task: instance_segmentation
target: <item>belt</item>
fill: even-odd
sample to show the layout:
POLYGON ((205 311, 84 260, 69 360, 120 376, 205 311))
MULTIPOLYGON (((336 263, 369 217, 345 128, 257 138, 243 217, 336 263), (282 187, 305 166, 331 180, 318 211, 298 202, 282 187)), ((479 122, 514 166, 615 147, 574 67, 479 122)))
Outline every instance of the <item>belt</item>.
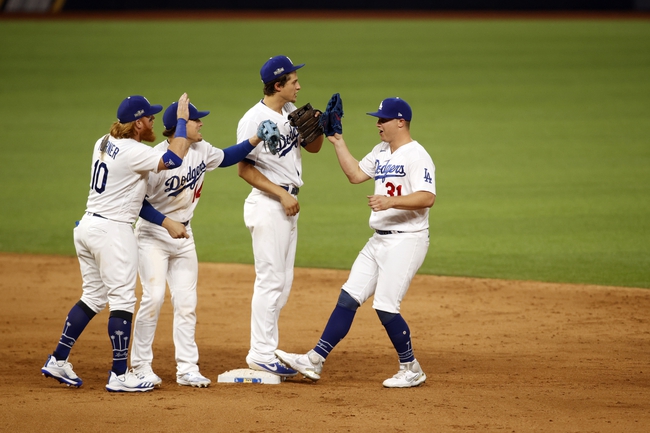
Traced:
POLYGON ((185 226, 187 226, 190 222, 189 220, 181 223, 182 224, 185 226))
POLYGON ((391 230, 385 231, 387 230, 375 230, 376 233, 380 235, 386 235, 393 234, 406 233, 403 231, 399 231, 391 230))
POLYGON ((95 213, 91 213, 92 216, 101 218, 105 219, 107 218, 102 216, 102 215, 95 213))
POLYGON ((289 186, 280 185, 280 186, 291 194, 294 195, 298 195, 299 191, 299 188, 294 186, 289 187, 289 186))

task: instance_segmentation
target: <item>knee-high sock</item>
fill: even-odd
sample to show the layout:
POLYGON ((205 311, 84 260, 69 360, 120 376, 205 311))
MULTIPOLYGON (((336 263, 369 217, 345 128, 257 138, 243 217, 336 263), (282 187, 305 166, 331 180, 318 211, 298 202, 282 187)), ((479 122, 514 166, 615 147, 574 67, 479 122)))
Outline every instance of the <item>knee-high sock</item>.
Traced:
POLYGON ((314 350, 324 358, 327 358, 332 349, 347 335, 355 316, 356 312, 337 304, 331 315, 319 341, 314 350))
POLYGON ((113 360, 112 371, 119 375, 126 373, 128 365, 127 363, 129 346, 131 337, 132 321, 132 314, 124 311, 111 311, 108 323, 108 331, 111 341, 113 349, 113 360))
POLYGON ((53 355, 58 360, 66 360, 69 356, 71 349, 90 321, 96 314, 81 301, 80 301, 72 307, 67 316, 61 336, 53 355))
POLYGON ((399 357, 400 363, 412 362, 415 358, 413 352, 410 335, 410 330, 407 324, 401 315, 398 314, 393 317, 393 319, 384 324, 387 333, 399 357))

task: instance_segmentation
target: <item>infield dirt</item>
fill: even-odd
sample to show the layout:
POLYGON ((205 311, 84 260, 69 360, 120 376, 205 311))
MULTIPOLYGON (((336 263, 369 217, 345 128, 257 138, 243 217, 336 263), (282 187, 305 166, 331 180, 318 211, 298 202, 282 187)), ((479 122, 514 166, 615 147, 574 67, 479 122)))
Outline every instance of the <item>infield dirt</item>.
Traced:
MULTIPOLYGON (((69 388, 40 375, 40 368, 58 341, 66 314, 81 294, 81 279, 76 257, 64 257, 0 254, 0 289, 5 301, 1 303, 0 430, 8 432, 62 431, 85 432, 455 432, 648 432, 650 424, 650 291, 643 289, 444 277, 417 275, 401 310, 410 325, 415 352, 429 379, 419 388, 397 390, 382 388, 382 381, 397 372, 397 359, 383 328, 368 303, 360 308, 350 333, 327 360, 319 383, 296 378, 277 385, 215 383, 218 375, 227 370, 244 368, 249 341, 249 321, 254 269, 248 265, 200 263, 197 338, 202 373, 214 381, 208 389, 181 387, 175 383, 171 304, 167 297, 156 334, 154 369, 163 379, 162 388, 138 395, 109 393, 104 389, 110 364, 111 350, 106 331, 107 310, 96 316, 74 347, 70 360, 84 381, 82 388, 69 388)), ((349 272, 298 268, 290 300, 281 315, 280 348, 292 352, 307 352, 317 341, 349 272)))

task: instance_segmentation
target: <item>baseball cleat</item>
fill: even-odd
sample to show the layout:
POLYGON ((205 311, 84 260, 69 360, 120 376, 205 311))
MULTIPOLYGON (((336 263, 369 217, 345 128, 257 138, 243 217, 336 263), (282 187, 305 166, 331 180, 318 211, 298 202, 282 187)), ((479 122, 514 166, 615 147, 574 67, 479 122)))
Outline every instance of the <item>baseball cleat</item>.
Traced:
POLYGON ((291 377, 295 376, 299 373, 295 370, 286 366, 277 360, 271 363, 260 363, 246 360, 250 369, 258 371, 262 371, 267 372, 283 377, 291 377))
POLYGON ((205 386, 206 388, 211 384, 211 380, 205 377, 198 372, 189 372, 184 374, 177 377, 177 382, 179 385, 196 387, 200 388, 205 386))
POLYGON ((162 383, 162 379, 158 375, 154 373, 150 365, 148 364, 144 364, 132 369, 133 373, 141 380, 147 382, 151 382, 156 387, 160 387, 162 383))
POLYGON ((383 382, 383 386, 389 388, 400 388, 415 387, 423 384, 426 380, 426 375, 422 370, 418 361, 416 360, 408 363, 400 363, 400 368, 397 374, 383 382))
POLYGON ((50 355, 41 370, 42 374, 47 377, 51 377, 68 386, 80 387, 83 383, 81 379, 77 376, 73 370, 73 365, 65 360, 58 360, 52 355, 50 355))
POLYGON ((275 353, 279 359, 311 380, 316 381, 320 379, 320 375, 325 359, 313 350, 311 350, 305 354, 290 354, 280 350, 276 350, 275 353))
POLYGON ((139 378, 136 374, 131 371, 127 371, 126 373, 118 376, 114 371, 110 371, 106 389, 110 392, 144 392, 153 390, 154 386, 152 382, 145 381, 139 378))

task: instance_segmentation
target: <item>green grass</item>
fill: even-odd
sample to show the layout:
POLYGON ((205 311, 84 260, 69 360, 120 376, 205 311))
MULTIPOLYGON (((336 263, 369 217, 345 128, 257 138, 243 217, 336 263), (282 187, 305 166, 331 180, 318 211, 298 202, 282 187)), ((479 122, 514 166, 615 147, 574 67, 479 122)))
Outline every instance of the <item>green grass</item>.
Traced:
MULTIPOLYGON (((234 144, 238 119, 262 95, 258 68, 270 55, 286 54, 307 66, 299 72, 303 88, 298 101, 323 108, 331 93, 340 92, 345 106, 344 132, 352 153, 360 159, 378 140, 373 120, 366 115, 385 97, 399 95, 414 107, 412 135, 430 151, 437 168, 437 201, 431 212, 431 247, 421 272, 431 274, 650 287, 650 23, 646 21, 494 20, 393 20, 289 21, 188 21, 175 23, 164 21, 2 21, 0 28, 0 151, 1 163, 0 251, 74 255, 71 230, 84 209, 89 179, 90 146, 109 128, 120 100, 130 94, 145 94, 153 103, 169 104, 185 90, 200 109, 209 109, 203 136, 219 148, 234 144), (314 34, 316 47, 306 40, 290 35, 314 34)), ((370 234, 365 196, 372 191, 372 184, 349 185, 328 144, 319 155, 305 154, 297 266, 348 269, 370 234)), ((250 237, 243 223, 243 201, 249 189, 232 167, 209 173, 193 223, 201 261, 252 263, 250 237)))

